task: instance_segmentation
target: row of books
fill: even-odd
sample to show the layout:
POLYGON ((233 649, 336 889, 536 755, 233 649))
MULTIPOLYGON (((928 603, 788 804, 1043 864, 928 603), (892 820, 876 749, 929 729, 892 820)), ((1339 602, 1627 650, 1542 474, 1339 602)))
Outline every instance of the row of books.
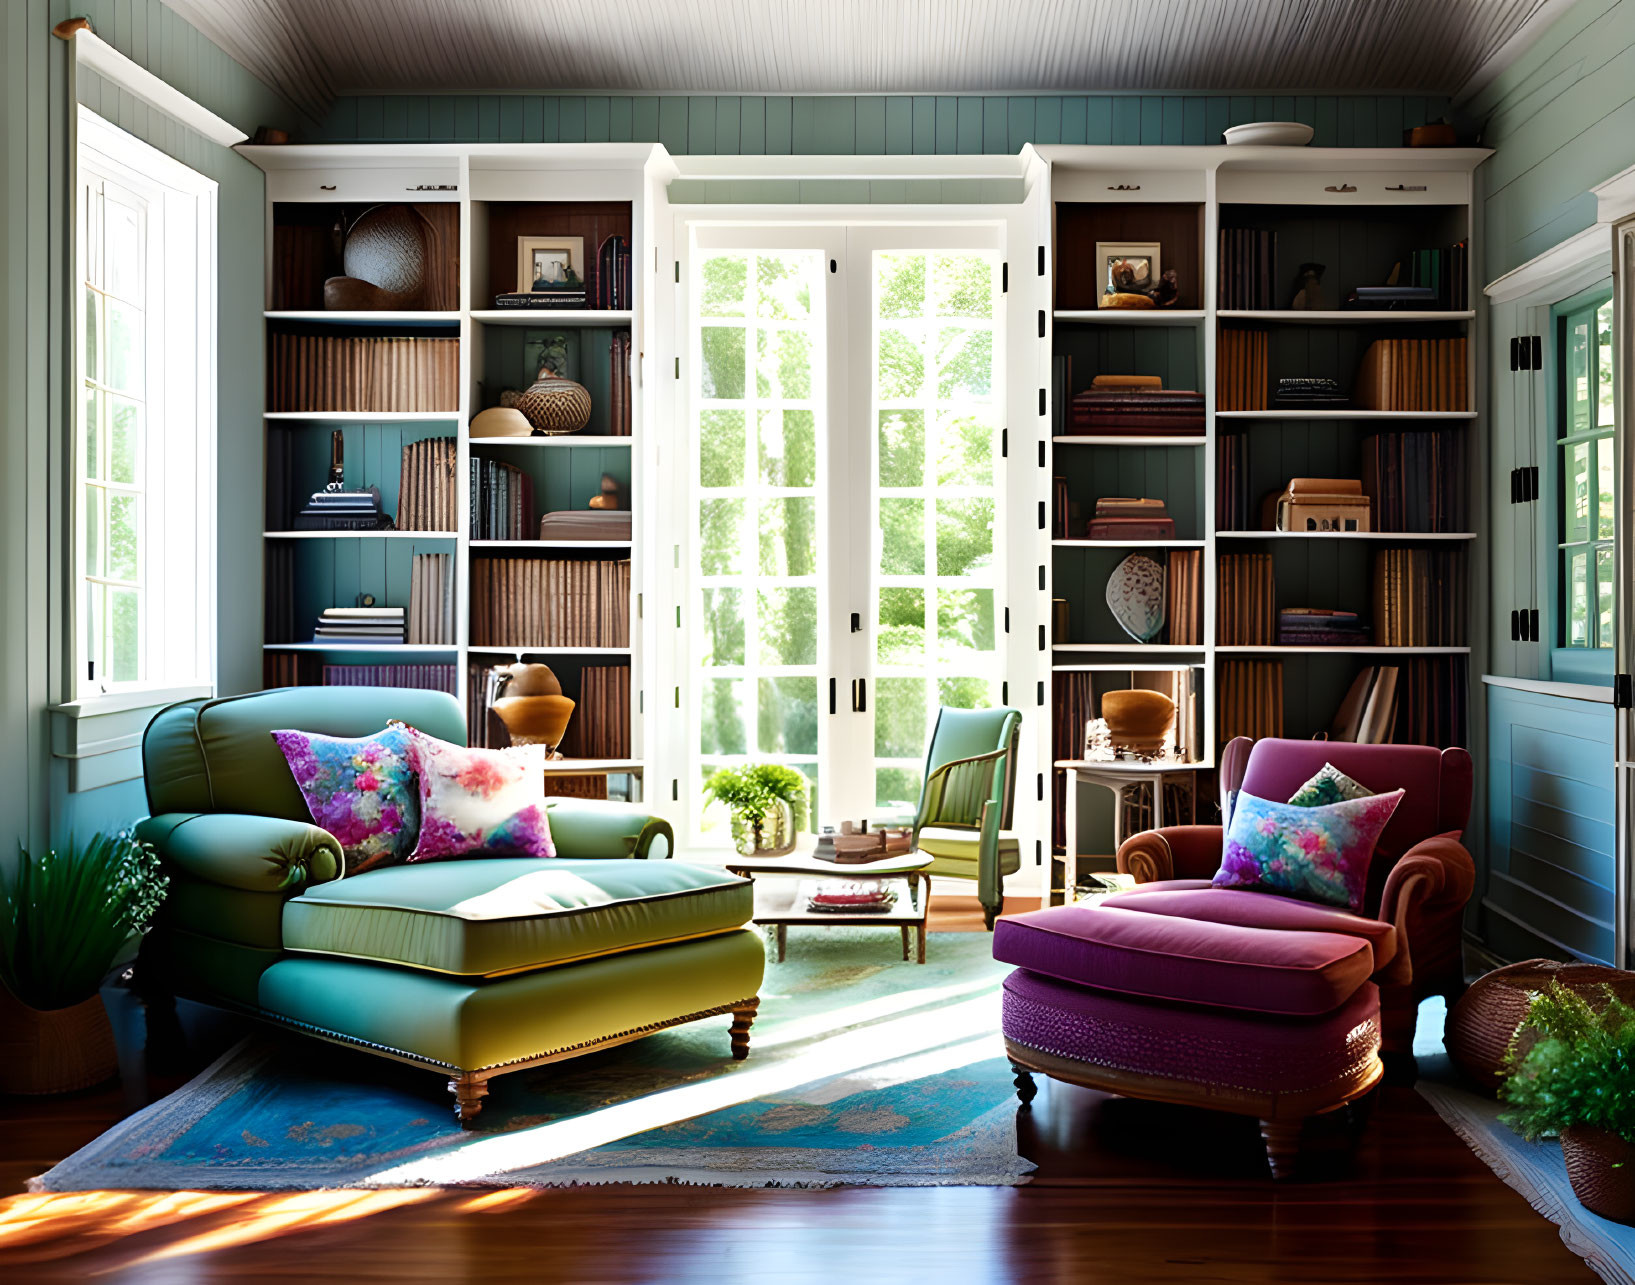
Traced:
POLYGON ((1217 410, 1228 411, 1263 410, 1267 408, 1268 386, 1268 335, 1262 328, 1223 325, 1219 332, 1217 346, 1217 410))
POLYGON ((1217 735, 1221 745, 1241 736, 1257 739, 1267 737, 1282 737, 1284 728, 1283 663, 1275 660, 1230 659, 1223 662, 1220 668, 1220 688, 1217 710, 1217 735))
POLYGON ((1222 227, 1219 232, 1218 307, 1225 309, 1268 310, 1280 307, 1274 299, 1276 233, 1266 230, 1222 227))
POLYGON ((1452 533, 1468 530, 1469 455, 1467 434, 1462 428, 1371 435, 1361 441, 1362 485, 1370 500, 1372 529, 1382 532, 1452 533))
POLYGON ((396 527, 401 530, 454 532, 457 527, 455 477, 457 462, 457 440, 453 437, 435 437, 409 443, 403 446, 396 527))
POLYGON ((470 602, 472 646, 529 647, 625 647, 630 644, 630 560, 580 560, 528 557, 475 557, 471 564, 470 602))
POLYGON ((1220 434, 1216 440, 1217 463, 1216 484, 1216 518, 1219 530, 1228 531, 1256 530, 1260 528, 1260 506, 1254 492, 1250 467, 1250 436, 1244 433, 1220 434))
POLYGON ((1468 241, 1462 240, 1447 248, 1416 249, 1410 253, 1409 266, 1411 283, 1416 286, 1429 288, 1435 292, 1436 307, 1454 310, 1469 309, 1469 266, 1468 241))
POLYGON ((349 336, 279 332, 271 334, 267 403, 270 410, 282 412, 321 411, 453 413, 458 405, 459 339, 428 336, 349 336))
POLYGON ((1352 399, 1359 408, 1403 412, 1441 412, 1464 411, 1468 408, 1468 346, 1465 336, 1436 339, 1383 339, 1372 342, 1364 354, 1352 392, 1352 399))
POLYGON ((1373 563, 1372 588, 1374 643, 1383 646, 1466 646, 1468 634, 1468 559, 1464 549, 1394 548, 1377 551, 1373 563))
MULTIPOLYGON (((631 686, 629 665, 585 666, 580 672, 578 694, 569 693, 576 701, 560 750, 566 758, 625 759, 631 757, 631 686)), ((474 663, 468 668, 467 711, 472 746, 499 748, 509 745, 509 737, 503 723, 484 702, 491 668, 474 663)))
MULTIPOLYGON (((628 437, 632 431, 632 400, 630 391, 632 339, 629 331, 615 332, 610 342, 610 372, 609 435, 628 437)), ((610 306, 622 308, 627 305, 616 304, 610 306)))
POLYGON ((1170 550, 1167 556, 1166 587, 1166 638, 1171 645, 1203 645, 1204 639, 1202 580, 1203 576, 1203 550, 1170 550))
POLYGON ((454 556, 451 552, 413 555, 411 570, 410 605, 407 624, 407 640, 410 644, 435 645, 453 644, 455 640, 455 589, 454 556))
POLYGON ((453 694, 456 689, 456 665, 450 664, 325 665, 322 669, 321 686, 376 686, 441 691, 453 694))
POLYGON ((1391 741, 1399 710, 1399 667, 1395 665, 1366 666, 1358 673, 1338 707, 1329 731, 1330 739, 1343 742, 1367 744, 1383 744, 1391 741))
POLYGON ((615 233, 606 238, 599 247, 595 272, 595 288, 596 306, 601 309, 626 310, 632 308, 632 260, 629 239, 615 233))
POLYGON ((1275 643, 1277 613, 1273 555, 1269 553, 1221 554, 1217 565, 1217 622, 1218 642, 1222 645, 1271 645, 1275 643))
POLYGON ((518 540, 536 538, 532 478, 521 469, 509 464, 488 459, 473 458, 470 462, 471 539, 518 540))

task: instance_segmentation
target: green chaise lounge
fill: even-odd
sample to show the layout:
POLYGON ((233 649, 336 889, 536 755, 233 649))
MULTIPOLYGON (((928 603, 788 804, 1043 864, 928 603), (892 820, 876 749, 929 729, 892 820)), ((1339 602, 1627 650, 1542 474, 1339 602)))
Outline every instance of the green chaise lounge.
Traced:
POLYGON ((634 805, 554 799, 548 810, 557 859, 478 859, 391 866, 344 878, 339 842, 314 824, 271 731, 288 728, 344 737, 369 736, 395 718, 450 742, 465 743, 460 705, 445 693, 381 688, 287 688, 244 696, 170 706, 154 718, 142 741, 149 815, 136 832, 156 846, 172 883, 166 902, 139 955, 138 984, 150 1001, 178 995, 259 1016, 280 1025, 447 1075, 461 1125, 473 1124, 492 1076, 606 1047, 698 1018, 731 1013, 731 1055, 745 1058, 764 965, 764 944, 751 927, 752 884, 720 870, 671 862, 671 827, 634 805))

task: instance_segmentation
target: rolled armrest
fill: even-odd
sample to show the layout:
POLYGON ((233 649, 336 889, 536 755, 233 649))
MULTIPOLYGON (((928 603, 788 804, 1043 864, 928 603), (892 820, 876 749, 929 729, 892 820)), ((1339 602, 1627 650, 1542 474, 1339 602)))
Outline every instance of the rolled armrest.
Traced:
POLYGON ((1145 831, 1126 839, 1117 852, 1118 872, 1133 875, 1138 884, 1178 878, 1211 878, 1219 868, 1222 848, 1222 827, 1214 825, 1191 825, 1145 831))
POLYGON ((1412 980, 1417 965, 1420 972, 1455 964, 1460 946, 1459 919, 1474 889, 1474 862, 1455 831, 1422 840, 1401 857, 1388 875, 1378 918, 1393 923, 1397 930, 1398 952, 1379 980, 1389 983, 1404 983, 1412 980))
POLYGON ((345 867, 340 844, 332 834, 313 824, 275 817, 228 813, 167 813, 142 819, 135 827, 136 838, 152 843, 163 861, 191 878, 231 888, 263 893, 296 890, 340 877, 345 867))
POLYGON ((669 822, 654 816, 638 805, 596 800, 554 799, 546 802, 552 839, 559 857, 570 859, 619 858, 662 859, 674 854, 673 830, 669 822))

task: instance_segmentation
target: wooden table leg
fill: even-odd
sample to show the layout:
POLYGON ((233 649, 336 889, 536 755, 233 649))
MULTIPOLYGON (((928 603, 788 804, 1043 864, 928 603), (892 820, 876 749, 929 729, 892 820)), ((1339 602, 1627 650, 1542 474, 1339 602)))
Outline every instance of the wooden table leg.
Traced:
POLYGON ((1070 768, 1065 771, 1064 826, 1064 887, 1063 904, 1070 905, 1075 902, 1077 849, 1077 792, 1079 777, 1075 769, 1070 768))
POLYGON ((917 940, 917 962, 922 965, 926 963, 926 923, 922 921, 916 926, 917 940))
POLYGON ((776 928, 776 952, 777 962, 781 963, 785 961, 787 936, 787 925, 779 924, 776 928))
POLYGON ((905 962, 909 959, 909 926, 905 924, 901 926, 901 937, 902 957, 905 962))

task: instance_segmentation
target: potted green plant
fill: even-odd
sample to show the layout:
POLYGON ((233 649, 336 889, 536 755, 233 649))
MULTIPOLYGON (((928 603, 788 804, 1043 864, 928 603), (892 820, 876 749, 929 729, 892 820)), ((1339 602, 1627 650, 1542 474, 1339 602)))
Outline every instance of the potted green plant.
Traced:
POLYGON ((1558 1135, 1573 1192, 1588 1210, 1615 1221, 1635 1224, 1635 1047, 1635 1010, 1605 987, 1605 1002, 1593 1003, 1554 980, 1547 989, 1532 996, 1527 1017, 1510 1044, 1511 1071, 1501 1087, 1501 1095, 1512 1107, 1503 1119, 1530 1141, 1544 1135, 1558 1135))
POLYGON ((804 823, 807 788, 805 777, 793 768, 776 764, 756 764, 717 770, 705 784, 705 797, 714 799, 729 809, 735 846, 742 855, 777 856, 792 851, 798 831, 804 823))
POLYGON ((145 930, 169 886, 152 846, 123 833, 97 836, 82 845, 71 842, 66 851, 35 854, 22 849, 10 874, 0 868, 0 1092, 30 1094, 64 1092, 102 1082, 114 1074, 117 1062, 111 1027, 98 991, 128 938, 145 930))

